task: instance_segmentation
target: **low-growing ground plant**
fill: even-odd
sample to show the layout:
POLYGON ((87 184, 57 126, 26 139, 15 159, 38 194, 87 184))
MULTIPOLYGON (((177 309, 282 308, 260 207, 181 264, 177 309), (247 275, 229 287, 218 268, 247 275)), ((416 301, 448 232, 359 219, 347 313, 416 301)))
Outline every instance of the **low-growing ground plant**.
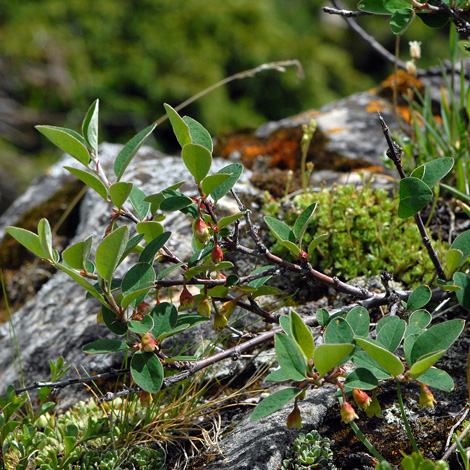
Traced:
MULTIPOLYGON (((426 468, 409 426, 402 399, 401 384, 419 381, 421 406, 435 406, 429 386, 449 392, 453 389, 453 378, 435 365, 463 331, 464 320, 455 319, 431 325, 433 317, 429 310, 434 302, 450 298, 467 310, 470 306, 470 279, 463 266, 470 255, 470 232, 461 233, 444 253, 444 266, 426 230, 420 212, 433 198, 436 185, 454 169, 454 159, 446 156, 422 163, 407 177, 401 163, 401 148, 392 140, 386 122, 379 116, 388 149, 387 154, 395 166, 400 177, 397 214, 400 219, 413 219, 435 274, 435 285, 418 285, 411 291, 395 291, 390 287, 391 275, 383 267, 373 266, 382 273, 383 293, 374 293, 339 280, 335 270, 324 272, 312 266, 321 241, 333 235, 309 231, 321 201, 308 202, 288 223, 270 215, 263 219, 273 236, 293 256, 289 260, 270 251, 259 237, 250 215, 234 188, 243 170, 240 164, 229 164, 212 175, 212 138, 204 127, 188 116, 183 117, 168 104, 165 108, 181 149, 182 161, 195 188, 181 193, 182 182, 147 195, 131 181, 126 181, 126 170, 145 140, 155 130, 155 124, 144 129, 126 144, 115 158, 112 174, 107 174, 100 165, 98 138, 99 101, 94 101, 84 118, 81 132, 53 126, 38 126, 38 130, 60 148, 76 159, 84 168, 66 168, 110 204, 111 220, 101 240, 85 239, 59 253, 53 246, 51 229, 46 219, 40 219, 36 233, 10 226, 5 230, 21 244, 55 268, 67 274, 102 305, 98 317, 118 338, 97 340, 83 347, 87 354, 127 353, 129 368, 119 372, 130 373, 133 385, 120 392, 103 396, 103 402, 136 394, 145 402, 226 358, 232 358, 274 339, 276 355, 280 368, 268 376, 269 381, 294 383, 266 397, 254 410, 251 419, 262 419, 293 400, 293 408, 287 419, 287 427, 302 427, 298 403, 309 389, 334 383, 341 406, 341 420, 349 424, 384 469, 389 465, 362 434, 355 421, 358 417, 350 402, 351 398, 371 416, 381 416, 377 390, 381 382, 394 381, 404 424, 415 454, 404 458, 403 468, 426 468), (315 316, 303 318, 294 311, 281 316, 262 307, 262 296, 281 294, 280 290, 268 285, 271 277, 296 275, 353 296, 358 302, 335 311, 318 310, 315 316), (232 328, 233 314, 238 307, 252 312, 274 327, 248 337, 232 329, 239 337, 238 345, 199 356, 166 349, 162 341, 210 320, 216 333, 232 328), (165 229, 165 217, 169 212, 178 212, 192 229, 190 258, 181 260, 169 248, 168 242, 173 234, 165 229), (260 266, 250 272, 234 275, 232 262, 225 260, 226 252, 240 253, 260 266), (233 197, 240 209, 235 214, 219 218, 218 203, 223 197, 233 197), (159 299, 159 290, 165 287, 180 288, 179 306, 159 299), (368 309, 383 306, 386 315, 376 324, 371 323, 368 309), (117 275, 117 269, 125 261, 131 265, 122 277, 117 275), (354 365, 346 370, 343 366, 348 360, 354 365), (191 293, 187 286, 193 286, 198 294, 191 293), (315 341, 314 330, 321 338, 315 341)), ((27 455, 25 442, 33 442, 38 430, 13 418, 26 399, 11 387, 1 403, 0 432, 3 456, 17 452, 21 461, 29 461, 37 451, 27 455), (23 443, 16 433, 21 424, 23 443)), ((457 21, 448 11, 458 14, 454 4, 442 3, 446 7, 399 0, 394 2, 363 0, 360 4, 365 11, 392 14, 392 30, 401 32, 417 14, 446 15, 457 21)), ((105 422, 98 421, 82 433, 76 423, 68 424, 60 432, 65 448, 55 468, 66 468, 78 445, 99 435, 105 422)), ((35 415, 48 429, 50 409, 43 390, 40 409, 35 415)), ((341 250, 349 240, 336 240, 335 250, 341 250)), ((31 387, 46 390, 54 383, 39 383, 31 387)), ((347 260, 344 255, 339 261, 342 270, 347 271, 347 260)), ((96 457, 94 452, 84 464, 90 466, 96 457)), ((115 463, 113 450, 104 460, 115 463)), ((58 365, 53 380, 57 380, 63 364, 58 365)), ((342 216, 330 223, 347 224, 342 216)), ((384 224, 380 236, 392 229, 384 224)), ((439 461, 432 468, 444 468, 439 461)), ((374 195, 385 200, 385 194, 374 195)))

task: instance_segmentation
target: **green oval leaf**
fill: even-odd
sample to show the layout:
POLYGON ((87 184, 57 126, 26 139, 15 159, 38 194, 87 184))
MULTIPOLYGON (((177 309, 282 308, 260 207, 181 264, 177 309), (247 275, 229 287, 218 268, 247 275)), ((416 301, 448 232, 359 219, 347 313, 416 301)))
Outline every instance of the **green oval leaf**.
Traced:
POLYGON ((65 166, 63 167, 100 195, 103 199, 107 200, 108 196, 108 192, 107 188, 103 182, 97 177, 93 174, 83 170, 76 168, 65 166))
POLYGON ((324 343, 345 343, 349 344, 353 342, 354 333, 347 321, 343 318, 340 317, 336 317, 329 322, 324 334, 324 343))
POLYGON ((416 15, 413 9, 409 8, 409 4, 407 8, 396 11, 393 13, 390 21, 390 25, 393 33, 397 35, 404 33, 410 25, 414 19, 416 15))
POLYGON ((364 351, 382 367, 393 376, 398 376, 404 372, 404 366, 400 359, 394 355, 377 342, 369 338, 355 336, 354 339, 364 350, 364 351))
POLYGON ((122 351, 127 351, 129 348, 127 344, 119 340, 113 339, 101 339, 90 343, 83 347, 83 352, 91 354, 103 354, 114 353, 122 351))
POLYGON ((163 226, 159 222, 151 221, 145 222, 140 222, 136 225, 136 229, 139 234, 144 234, 146 243, 149 244, 152 240, 156 238, 163 233, 163 226))
POLYGON ((300 352, 293 339, 284 334, 276 333, 275 336, 275 348, 278 362, 286 376, 295 381, 301 381, 305 379, 306 371, 305 362, 300 352))
POLYGON ((208 131, 198 122, 192 118, 188 116, 184 116, 182 119, 189 129, 190 138, 192 143, 201 145, 207 149, 212 154, 213 146, 212 139, 208 131))
POLYGON ((454 283, 457 287, 460 287, 460 289, 456 290, 456 296, 458 301, 463 308, 470 311, 470 278, 465 274, 460 272, 456 272, 453 277, 454 283))
POLYGON ((305 356, 307 361, 311 359, 315 348, 312 334, 309 328, 305 324, 300 316, 296 312, 292 310, 291 313, 291 319, 290 323, 292 335, 293 339, 297 342, 301 350, 305 356))
POLYGON ((239 164, 232 164, 223 168, 216 173, 221 174, 230 174, 231 176, 223 183, 212 191, 211 195, 215 202, 223 197, 227 192, 231 190, 240 177, 243 171, 243 166, 239 164))
POLYGON ((313 252, 318 245, 326 238, 328 237, 328 234, 321 234, 313 239, 310 243, 308 249, 308 253, 309 257, 312 256, 313 252))
POLYGON ((281 368, 279 368, 268 375, 265 380, 267 382, 281 382, 289 380, 289 379, 284 373, 281 368))
POLYGON ((47 255, 45 254, 38 236, 32 232, 18 227, 9 226, 5 228, 6 232, 15 239, 22 245, 30 251, 37 256, 41 258, 47 258, 47 255))
POLYGON ((375 361, 364 351, 361 350, 354 354, 352 360, 355 366, 358 368, 366 369, 372 373, 377 380, 383 380, 390 379, 390 374, 375 361))
POLYGON ((144 142, 153 131, 157 125, 152 124, 140 132, 135 136, 125 145, 117 156, 114 165, 114 172, 119 182, 128 166, 144 142))
POLYGON ((129 199, 140 221, 144 220, 147 216, 150 208, 150 202, 145 201, 146 195, 144 192, 136 187, 133 187, 131 192, 129 196, 129 199))
POLYGON ((314 214, 315 210, 317 206, 317 203, 313 203, 303 210, 301 214, 297 218, 294 225, 293 230, 295 236, 298 241, 300 247, 302 243, 303 237, 314 214))
POLYGON ((399 203, 398 214, 400 218, 405 218, 413 216, 427 205, 432 198, 433 194, 430 188, 423 182, 419 179, 411 177, 400 180, 399 193, 399 203))
POLYGON ((117 267, 128 240, 128 233, 129 231, 127 226, 122 226, 117 229, 106 236, 97 248, 95 258, 95 262, 97 271, 100 276, 109 283, 110 282, 114 272, 117 267))
POLYGON ((462 253, 462 257, 460 261, 457 266, 458 267, 463 264, 470 255, 470 231, 466 231, 459 235, 454 241, 451 246, 452 249, 460 250, 462 253))
POLYGON ((441 350, 439 351, 430 353, 418 359, 412 366, 409 371, 409 375, 414 381, 419 377, 438 361, 442 357, 446 350, 441 350))
POLYGON ((130 367, 132 377, 135 383, 144 390, 150 393, 155 393, 160 389, 163 382, 163 378, 164 374, 163 367, 158 357, 152 352, 136 352, 132 357, 130 367))
POLYGON ((217 174, 206 176, 202 181, 202 188, 204 195, 208 195, 215 189, 230 178, 232 176, 229 174, 216 173, 217 174))
MULTIPOLYGON (((126 274, 122 282, 122 292, 125 297, 135 291, 143 289, 151 289, 154 285, 156 275, 152 265, 145 263, 140 263, 133 266, 126 274)), ((146 295, 146 292, 145 292, 130 303, 134 307, 142 302, 146 295)))
POLYGON ((363 336, 367 336, 369 334, 370 322, 370 316, 367 310, 363 307, 358 306, 352 309, 346 316, 346 320, 350 326, 355 335, 363 336))
POLYGON ((130 330, 135 333, 140 334, 144 334, 150 331, 154 328, 154 323, 153 319, 151 315, 146 315, 139 321, 131 320, 128 325, 129 329, 130 330))
POLYGON ((139 262, 152 264, 157 253, 161 249, 171 236, 171 232, 164 232, 151 241, 145 248, 141 254, 139 258, 139 262))
POLYGON ((184 145, 191 143, 191 138, 190 134, 189 127, 175 110, 168 104, 164 104, 165 109, 167 113, 174 132, 177 139, 181 147, 184 147, 184 145))
POLYGON ((406 0, 389 0, 385 1, 379 0, 361 0, 358 4, 358 9, 372 13, 377 14, 383 14, 390 15, 394 12, 402 9, 409 8, 410 2, 406 0))
POLYGON ((294 256, 298 257, 300 253, 301 250, 300 250, 299 246, 289 241, 285 240, 281 241, 281 242, 294 256))
POLYGON ((265 216, 264 219, 270 230, 277 240, 278 240, 282 243, 284 241, 289 241, 294 244, 296 243, 296 238, 294 233, 288 225, 281 221, 275 218, 269 216, 265 216))
POLYGON ((351 391, 355 389, 366 390, 370 390, 376 388, 378 384, 378 380, 376 376, 369 370, 365 368, 359 368, 348 374, 348 375, 344 383, 345 389, 347 391, 351 391))
POLYGON ((78 270, 84 270, 85 266, 84 254, 84 250, 85 242, 80 242, 70 246, 62 253, 62 257, 65 263, 72 268, 78 270))
POLYGON ((330 343, 320 345, 315 348, 313 356, 314 361, 314 365, 321 378, 335 367, 341 364, 346 358, 356 347, 352 344, 334 344, 330 343))
POLYGON ((405 332, 407 326, 405 321, 397 317, 391 317, 395 320, 388 322, 382 327, 377 335, 377 342, 384 347, 389 351, 393 353, 397 349, 401 342, 404 336, 405 332))
POLYGON ((411 176, 417 177, 420 179, 431 188, 438 182, 448 174, 452 168, 454 164, 454 159, 449 157, 446 157, 432 160, 417 168, 412 172, 411 176), (422 176, 417 176, 422 169, 425 169, 422 176))
POLYGON ((47 137, 49 140, 62 150, 77 160, 85 166, 87 166, 90 160, 90 156, 87 149, 87 142, 77 132, 64 128, 52 126, 41 126, 35 126, 37 130, 47 137))
POLYGON ((326 327, 329 322, 330 318, 329 312, 325 309, 318 309, 316 313, 316 317, 318 322, 321 327, 326 327))
POLYGON ((186 144, 182 149, 182 157, 185 165, 198 184, 202 181, 209 171, 212 163, 212 157, 210 151, 206 148, 197 144, 186 144))
POLYGON ((252 414, 249 421, 254 421, 265 417, 280 409, 281 408, 300 394, 302 391, 301 389, 292 387, 294 388, 286 388, 282 390, 276 392, 270 395, 257 405, 252 414))
POLYGON ((454 387, 454 383, 452 378, 447 374, 449 373, 434 367, 432 367, 420 376, 420 382, 435 388, 448 392, 452 391, 454 387))
POLYGON ((409 298, 406 306, 407 310, 412 311, 419 309, 427 305, 430 300, 432 295, 431 290, 428 286, 421 285, 416 288, 411 294, 409 298))
POLYGON ((166 211, 170 212, 180 210, 194 203, 190 198, 184 196, 171 196, 164 199, 160 204, 160 208, 162 211, 166 211))
POLYGON ((220 228, 223 228, 227 226, 237 220, 243 217, 245 214, 244 212, 240 212, 226 217, 221 218, 218 222, 217 226, 220 228))
POLYGON ((109 193, 111 200, 116 207, 120 209, 130 195, 133 188, 133 184, 125 182, 116 182, 109 187, 109 193))
POLYGON ((148 288, 143 288, 133 291, 122 297, 119 303, 123 310, 127 308, 131 303, 135 308, 137 306, 144 300, 151 288, 147 287, 148 288))
MULTIPOLYGON (((178 319, 178 313, 176 308, 174 305, 167 302, 162 302, 155 306, 150 314, 154 321, 153 335, 157 338, 162 334, 173 329, 177 325, 178 319)), ((184 317, 182 314, 180 317, 184 317)))
POLYGON ((52 236, 51 228, 47 219, 43 218, 38 222, 38 234, 40 242, 47 259, 53 259, 52 236))
POLYGON ((410 357, 411 365, 413 364, 422 357, 432 352, 436 352, 440 350, 447 350, 459 336, 463 329, 465 321, 463 320, 454 319, 434 326, 425 331, 415 342, 411 351, 410 357))
POLYGON ((99 99, 96 99, 92 104, 88 110, 82 124, 82 133, 90 149, 97 158, 98 156, 98 126, 99 104, 99 99))
POLYGON ((457 268, 460 264, 463 258, 463 254, 461 250, 457 249, 450 249, 445 253, 445 257, 447 268, 449 273, 453 273, 457 268))
POLYGON ((128 331, 128 324, 120 321, 119 320, 115 312, 108 308, 109 307, 104 306, 101 310, 101 314, 104 322, 110 331, 118 335, 125 335, 128 331))

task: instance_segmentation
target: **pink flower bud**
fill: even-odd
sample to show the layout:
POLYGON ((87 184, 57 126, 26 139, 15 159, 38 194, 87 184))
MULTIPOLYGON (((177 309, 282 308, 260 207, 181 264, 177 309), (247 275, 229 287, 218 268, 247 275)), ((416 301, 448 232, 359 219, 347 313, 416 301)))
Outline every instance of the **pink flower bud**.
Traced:
POLYGON ((300 251, 299 256, 300 261, 303 262, 307 262, 308 260, 308 253, 304 251, 300 251))
POLYGON ((362 409, 366 410, 370 404, 372 400, 364 391, 358 389, 354 389, 353 392, 353 397, 357 406, 362 409))
POLYGON ((208 318, 210 318, 211 314, 211 304, 209 300, 210 299, 203 299, 197 309, 197 313, 204 316, 208 318))
POLYGON ((216 244, 213 249, 211 254, 211 258, 214 264, 219 263, 219 262, 223 261, 224 257, 222 249, 220 246, 221 245, 216 244))
POLYGON ((201 244, 203 244, 207 242, 210 238, 210 234, 208 226, 202 218, 198 218, 194 223, 193 228, 194 235, 196 240, 201 244))
POLYGON ((372 397, 371 402, 367 408, 366 413, 369 418, 372 418, 374 415, 379 418, 381 417, 381 408, 380 404, 377 399, 376 395, 376 391, 374 391, 374 393, 372 397))
POLYGON ((433 395, 425 384, 421 383, 420 382, 421 389, 419 397, 419 401, 420 409, 422 409, 426 406, 430 408, 433 408, 436 401, 433 395))
POLYGON ((148 332, 143 335, 141 339, 141 343, 142 351, 146 352, 150 352, 154 351, 157 347, 157 343, 155 339, 151 333, 148 332))
POLYGON ((148 313, 150 310, 150 306, 147 302, 143 301, 137 307, 137 312, 140 314, 148 313))
POLYGON ((295 403, 293 411, 288 415, 287 420, 287 427, 288 429, 292 429, 294 427, 301 429, 302 428, 302 424, 300 411, 297 405, 297 403, 295 403))
POLYGON ((144 391, 143 390, 140 394, 140 400, 141 406, 146 407, 150 407, 153 401, 153 397, 151 393, 144 391))
POLYGON ((343 402, 340 412, 342 420, 346 424, 354 420, 359 418, 354 409, 348 402, 343 402))
POLYGON ((194 305, 194 300, 193 296, 186 287, 185 285, 179 297, 180 305, 181 309, 187 310, 188 309, 193 307, 194 305))

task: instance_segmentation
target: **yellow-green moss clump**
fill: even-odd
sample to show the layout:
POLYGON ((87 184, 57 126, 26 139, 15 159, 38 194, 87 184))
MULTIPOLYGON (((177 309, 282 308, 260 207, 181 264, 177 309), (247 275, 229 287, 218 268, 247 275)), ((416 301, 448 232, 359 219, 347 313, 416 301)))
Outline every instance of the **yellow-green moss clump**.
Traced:
MULTIPOLYGON (((267 194, 264 207, 264 214, 279 218, 291 226, 301 211, 314 202, 319 203, 304 238, 304 250, 312 239, 322 234, 327 234, 309 259, 312 265, 323 272, 347 280, 360 276, 374 276, 385 270, 393 271, 395 279, 411 287, 423 283, 431 284, 434 274, 434 268, 424 247, 420 235, 413 218, 401 219, 397 216, 398 201, 390 198, 386 190, 366 188, 358 190, 351 185, 345 185, 326 190, 301 194, 288 201, 273 202, 267 194)), ((441 259, 449 244, 434 239, 433 244, 441 259)), ((272 252, 276 254, 286 256, 288 251, 279 243, 273 240, 272 252)))

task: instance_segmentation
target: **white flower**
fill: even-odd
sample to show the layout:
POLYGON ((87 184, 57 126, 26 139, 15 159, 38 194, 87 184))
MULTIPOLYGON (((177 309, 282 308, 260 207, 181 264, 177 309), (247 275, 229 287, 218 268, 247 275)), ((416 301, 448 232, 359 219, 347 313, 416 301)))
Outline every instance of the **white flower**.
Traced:
POLYGON ((416 60, 420 59, 421 55, 421 42, 417 41, 411 41, 409 42, 410 50, 410 55, 412 59, 416 60))
POLYGON ((407 61, 405 65, 406 65, 406 69, 409 74, 415 77, 417 76, 417 69, 415 64, 414 61, 407 61))

